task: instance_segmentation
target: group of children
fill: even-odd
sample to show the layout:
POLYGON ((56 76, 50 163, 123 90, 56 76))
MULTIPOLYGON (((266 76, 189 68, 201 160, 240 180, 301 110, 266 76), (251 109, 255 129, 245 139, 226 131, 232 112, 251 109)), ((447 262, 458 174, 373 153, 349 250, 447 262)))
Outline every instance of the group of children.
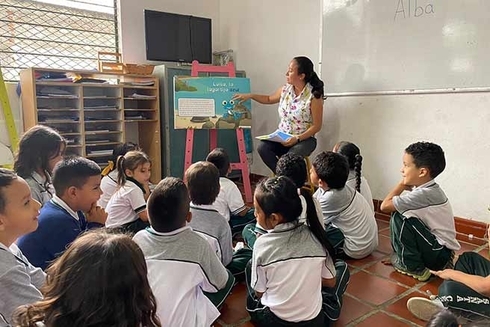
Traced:
MULTIPOLYGON (((245 280, 247 287, 247 309, 256 326, 327 326, 339 317, 349 276, 346 260, 361 259, 371 254, 378 246, 378 234, 371 191, 367 181, 361 174, 362 158, 358 147, 348 142, 340 142, 332 150, 317 154, 308 172, 304 158, 289 152, 278 159, 275 177, 263 180, 256 186, 253 209, 246 206, 238 188, 227 176, 230 171, 229 158, 223 149, 214 149, 204 161, 195 163, 186 170, 184 180, 168 176, 155 186, 150 184, 151 160, 136 144, 127 143, 117 147, 112 160, 102 177, 100 167, 92 161, 81 157, 65 156, 66 142, 55 130, 37 125, 23 135, 13 171, 0 168, 0 325, 27 326, 210 326, 219 316, 218 310, 237 282, 245 280), (304 186, 308 175, 318 190, 313 194, 304 186), (241 232, 245 246, 233 246, 233 239, 241 232)), ((390 225, 393 254, 387 262, 396 270, 422 281, 427 280, 432 273, 444 279, 452 265, 455 251, 459 249, 450 205, 443 192, 433 179, 445 169, 444 153, 438 145, 420 142, 409 146, 404 153, 403 179, 381 204, 381 211, 393 212, 390 225)), ((475 275, 473 266, 485 262, 464 254, 456 264, 456 270, 475 275)), ((451 294, 437 298, 447 307, 457 307, 455 292, 462 292, 453 285, 451 294)), ((421 315, 427 303, 422 299, 411 299, 410 304, 415 314, 421 315)), ((460 278, 459 283, 479 292, 460 278)))

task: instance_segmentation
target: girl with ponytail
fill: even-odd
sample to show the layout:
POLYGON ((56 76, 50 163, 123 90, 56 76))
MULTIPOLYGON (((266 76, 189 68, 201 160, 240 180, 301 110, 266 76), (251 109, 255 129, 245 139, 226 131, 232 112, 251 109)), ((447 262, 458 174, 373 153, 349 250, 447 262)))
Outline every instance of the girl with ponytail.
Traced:
POLYGON ((369 205, 372 211, 374 212, 374 206, 373 202, 372 193, 368 183, 365 177, 361 174, 363 158, 360 153, 360 149, 354 144, 346 141, 339 141, 334 147, 332 151, 343 155, 347 158, 349 165, 349 175, 346 184, 347 185, 356 190, 365 198, 369 205))
POLYGON ((258 223, 269 231, 257 238, 253 251, 253 257, 251 261, 251 269, 246 270, 246 275, 248 291, 247 306, 252 321, 258 326, 325 326, 330 324, 325 320, 336 321, 340 314, 342 299, 350 276, 346 263, 340 260, 335 261, 334 250, 319 220, 311 194, 307 191, 302 194, 306 201, 306 223, 300 222, 299 218, 303 210, 297 187, 288 177, 281 176, 261 181, 256 188, 254 199, 255 213, 258 223))
POLYGON ((262 140, 258 147, 259 154, 266 165, 274 172, 277 164, 278 158, 289 152, 295 153, 304 157, 308 156, 313 152, 316 147, 317 143, 315 136, 321 129, 323 117, 324 85, 314 70, 314 66, 312 62, 309 58, 302 56, 294 57, 290 63, 286 75, 286 80, 287 84, 281 87, 274 93, 270 95, 250 94, 237 94, 232 98, 241 102, 252 99, 262 104, 274 104, 279 103, 278 109, 280 120, 278 130, 293 135, 281 143, 262 140))

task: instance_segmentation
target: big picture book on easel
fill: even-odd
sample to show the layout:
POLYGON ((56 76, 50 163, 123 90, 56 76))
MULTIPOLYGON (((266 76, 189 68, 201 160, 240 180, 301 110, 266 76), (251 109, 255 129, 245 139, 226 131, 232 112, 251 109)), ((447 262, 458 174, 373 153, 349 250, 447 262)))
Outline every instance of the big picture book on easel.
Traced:
POLYGON ((252 118, 251 113, 251 102, 249 101, 242 103, 232 100, 233 95, 237 93, 250 93, 250 82, 248 78, 208 77, 192 77, 174 76, 174 129, 236 129, 240 127, 251 127, 252 118))

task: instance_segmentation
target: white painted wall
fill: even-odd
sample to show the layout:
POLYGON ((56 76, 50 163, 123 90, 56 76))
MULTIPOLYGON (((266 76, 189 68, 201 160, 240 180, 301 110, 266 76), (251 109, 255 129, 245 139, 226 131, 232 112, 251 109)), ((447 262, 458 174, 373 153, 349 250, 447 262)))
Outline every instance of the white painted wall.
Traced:
MULTIPOLYGON (((221 49, 234 49, 237 69, 245 70, 247 75, 251 80, 251 88, 253 93, 269 94, 274 92, 286 82, 285 75, 288 65, 293 57, 301 55, 308 56, 318 68, 320 45, 319 41, 322 4, 320 0, 310 0, 299 3, 292 0, 225 0, 220 2, 220 31, 221 49)), ((253 103, 253 135, 260 135, 270 133, 277 128, 278 120, 277 105, 267 106, 253 103)), ((258 155, 255 151, 251 172, 267 176, 272 174, 261 161, 258 155)))
POLYGON ((220 45, 220 37, 219 28, 220 24, 219 7, 220 0, 122 0, 118 0, 119 45, 123 56, 123 61, 129 63, 146 63, 145 33, 144 14, 145 9, 181 14, 198 16, 212 19, 212 37, 213 49, 219 49, 220 45))
MULTIPOLYGON (((318 137, 318 146, 316 152, 331 149, 338 140, 350 140, 360 145, 364 158, 364 173, 369 181, 375 198, 382 199, 400 179, 401 158, 405 147, 416 141, 425 140, 440 144, 446 152, 447 168, 437 179, 451 201, 455 215, 490 223, 490 212, 486 211, 490 203, 490 190, 487 163, 490 159, 490 112, 488 108, 490 93, 475 93, 470 94, 458 94, 334 97, 327 99, 325 106, 323 127, 318 137)), ((291 58, 301 54, 309 56, 316 64, 320 61, 319 52, 322 0, 303 1, 301 5, 290 0, 247 1, 227 0, 220 3, 220 37, 222 49, 232 48, 236 53, 237 68, 245 70, 251 79, 252 93, 271 93, 283 83, 285 70, 291 58)), ((253 134, 258 135, 274 131, 278 118, 275 106, 262 106, 254 103, 253 134)), ((266 175, 270 174, 255 152, 252 173, 266 175)), ((328 75, 322 78, 328 86, 328 75)))

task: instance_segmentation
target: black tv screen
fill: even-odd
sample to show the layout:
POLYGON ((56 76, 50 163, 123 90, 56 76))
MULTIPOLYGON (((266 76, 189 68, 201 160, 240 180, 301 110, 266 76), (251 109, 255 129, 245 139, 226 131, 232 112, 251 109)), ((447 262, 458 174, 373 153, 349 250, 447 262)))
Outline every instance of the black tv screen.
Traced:
POLYGON ((145 10, 145 22, 146 54, 147 60, 179 62, 191 62, 196 59, 201 63, 212 63, 211 19, 205 18, 154 11, 149 10, 145 10))

